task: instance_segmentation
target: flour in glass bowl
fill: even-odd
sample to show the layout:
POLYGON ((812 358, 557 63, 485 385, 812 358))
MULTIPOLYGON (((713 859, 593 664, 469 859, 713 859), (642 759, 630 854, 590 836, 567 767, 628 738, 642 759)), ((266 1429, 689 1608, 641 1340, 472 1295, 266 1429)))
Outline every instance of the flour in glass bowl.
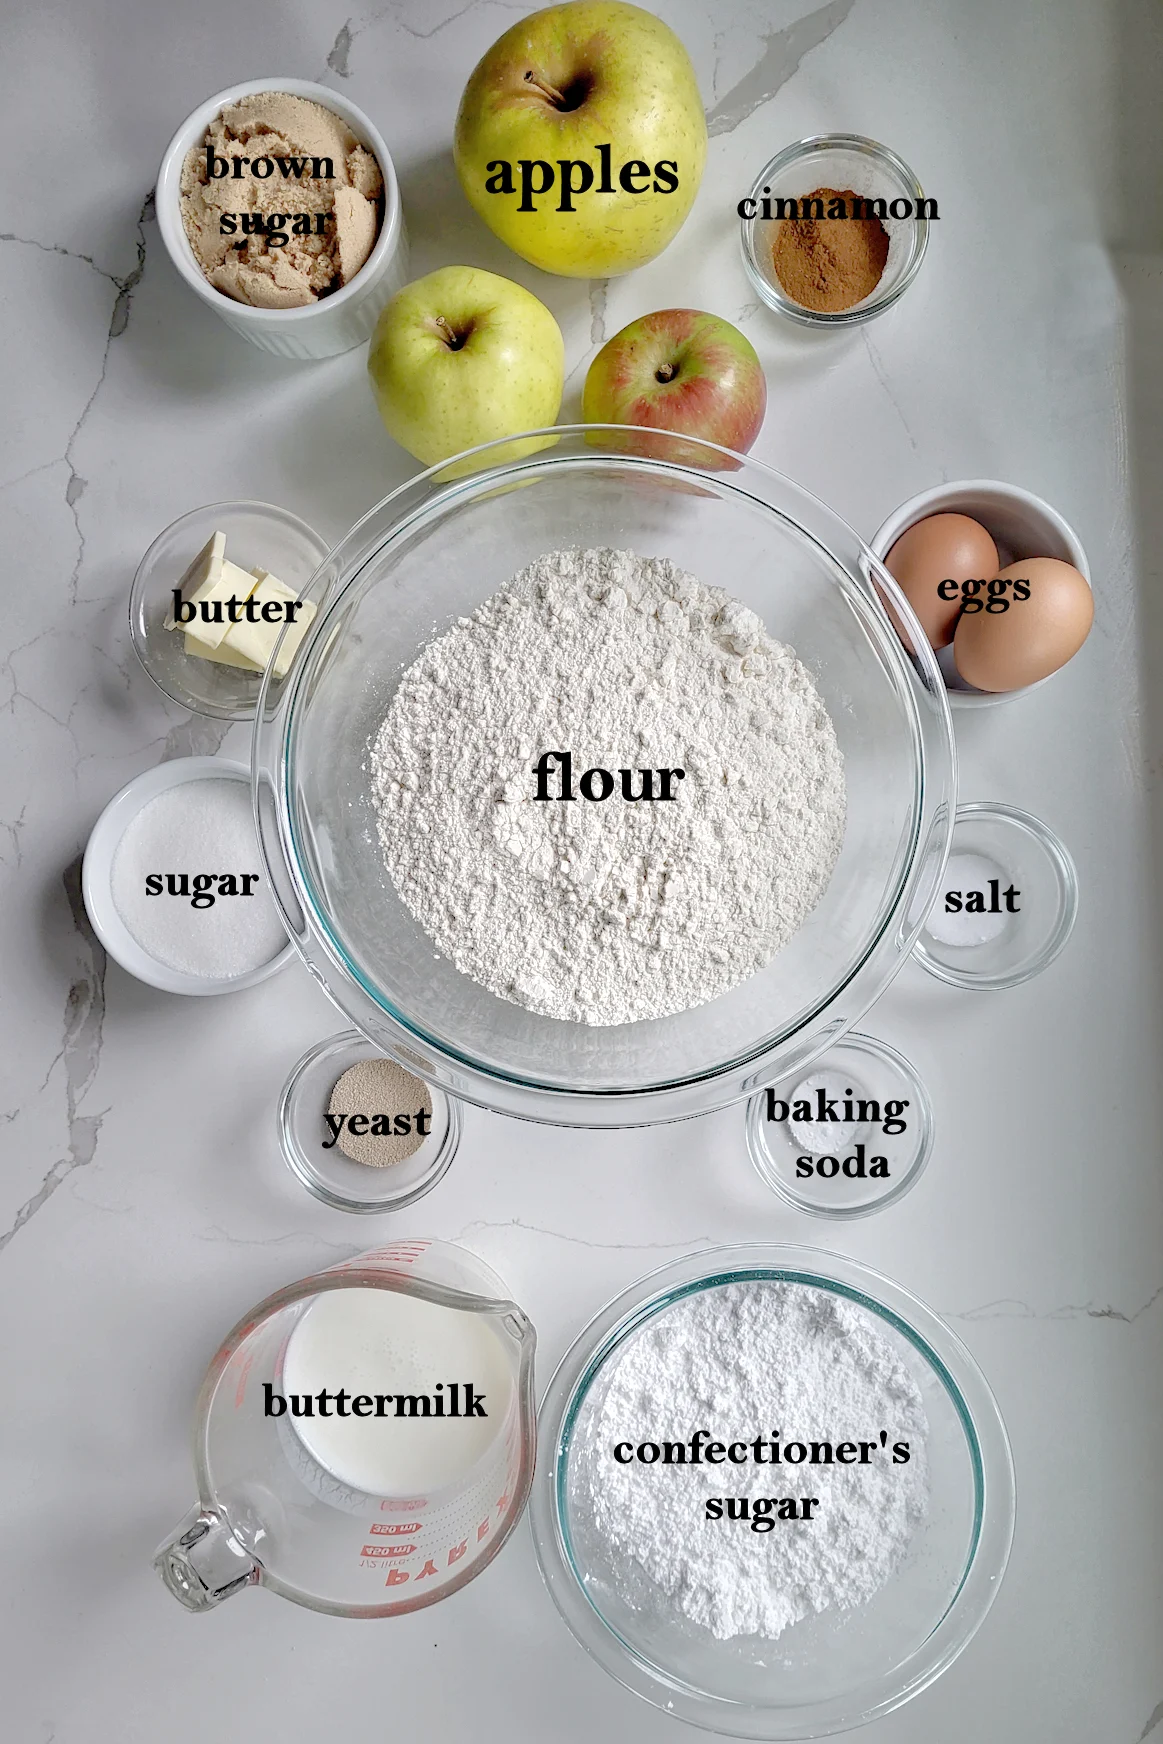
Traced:
POLYGON ((764 967, 797 931, 820 900, 840 852, 845 825, 845 783, 835 730, 810 675, 792 649, 771 637, 756 614, 722 590, 708 588, 666 559, 601 548, 544 555, 425 648, 405 672, 371 749, 372 792, 384 858, 402 900, 457 969, 502 998, 549 1017, 605 1026, 663 1017, 713 1000, 764 967), (589 769, 611 771, 615 791, 606 799, 536 799, 534 768, 544 753, 570 751, 575 783, 589 769), (641 792, 643 770, 677 769, 672 800, 623 799, 619 771, 641 792))

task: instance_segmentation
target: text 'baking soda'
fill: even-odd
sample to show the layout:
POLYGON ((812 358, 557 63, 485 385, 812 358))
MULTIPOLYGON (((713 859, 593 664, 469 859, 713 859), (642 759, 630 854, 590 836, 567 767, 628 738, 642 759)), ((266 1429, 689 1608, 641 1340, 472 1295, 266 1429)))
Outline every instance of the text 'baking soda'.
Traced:
MULTIPOLYGON (((772 1122, 819 1123, 855 1123, 880 1126, 885 1136, 894 1136, 908 1130, 904 1112, 909 1106, 909 1099, 890 1099, 881 1103, 878 1099, 857 1097, 850 1091, 843 1098, 827 1096, 823 1088, 817 1087, 814 1099, 802 1098, 792 1102, 776 1098, 774 1090, 766 1091, 766 1118, 772 1122)), ((848 1155, 803 1153, 795 1159, 796 1178, 807 1179, 815 1175, 828 1180, 843 1175, 847 1179, 890 1179, 889 1163, 885 1154, 868 1156, 865 1142, 859 1141, 848 1155)))

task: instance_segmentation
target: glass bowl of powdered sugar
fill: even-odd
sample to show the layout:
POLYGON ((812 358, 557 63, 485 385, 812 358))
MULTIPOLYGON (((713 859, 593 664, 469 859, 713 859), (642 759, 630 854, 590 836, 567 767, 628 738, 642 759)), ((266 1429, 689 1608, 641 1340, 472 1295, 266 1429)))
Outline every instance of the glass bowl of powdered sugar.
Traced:
POLYGON ((898 635, 881 596, 907 626, 915 622, 896 585, 852 530, 807 492, 757 462, 687 438, 592 426, 550 432, 550 445, 512 461, 479 450, 464 476, 435 470, 387 497, 336 548, 321 579, 320 607, 286 682, 262 687, 254 738, 260 842, 284 919, 307 963, 354 1025, 379 1048, 455 1097, 528 1118, 592 1127, 643 1124, 719 1108, 807 1064, 868 1009, 905 960, 936 891, 952 821, 953 747, 945 686, 920 628, 898 635))
POLYGON ((824 1736, 885 1715, 932 1682, 965 1647, 991 1606, 1006 1565, 1014 1523, 1013 1471, 1006 1433, 988 1386, 965 1348, 931 1310, 889 1280, 846 1258, 806 1248, 749 1246, 706 1250, 671 1263, 619 1296, 583 1331, 552 1379, 542 1407, 531 1523, 544 1578, 562 1616, 582 1646, 616 1679, 660 1708, 719 1734, 770 1741, 824 1736))

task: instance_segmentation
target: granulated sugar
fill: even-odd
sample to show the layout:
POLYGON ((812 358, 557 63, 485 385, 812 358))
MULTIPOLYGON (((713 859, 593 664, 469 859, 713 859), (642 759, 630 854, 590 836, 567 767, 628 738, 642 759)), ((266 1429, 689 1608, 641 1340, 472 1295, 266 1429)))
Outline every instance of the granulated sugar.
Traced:
POLYGON ((927 1418, 918 1384, 872 1314, 826 1290, 772 1280, 739 1282, 697 1292, 661 1312, 627 1340, 597 1384, 606 1388, 583 1427, 572 1465, 571 1508, 577 1529, 604 1542, 602 1566, 629 1603, 654 1603, 662 1616, 675 1609, 722 1640, 746 1634, 773 1638, 809 1614, 867 1603, 900 1566, 928 1509, 927 1418), (769 1498, 815 1499, 808 1517, 779 1517, 769 1498), (653 1582, 653 1600, 643 1600, 642 1572, 653 1582), (708 1519, 707 1498, 718 1498, 721 1511, 708 1519), (720 1442, 715 1464, 704 1452, 720 1442), (690 1445, 700 1431, 698 1463, 690 1445))
POLYGON ((831 721, 805 667, 746 606, 662 560, 614 550, 550 552, 428 646, 406 671, 372 748, 370 770, 383 854, 402 900, 458 969, 503 998, 550 1017, 607 1025, 666 1016, 713 999, 763 967, 803 924, 827 886, 844 837, 845 795, 842 760, 831 721), (544 752, 570 751, 575 784, 588 769, 611 770, 615 789, 607 800, 536 800, 534 768, 544 752), (641 770, 684 769, 674 800, 625 800, 617 784, 623 768, 638 792, 641 770))
POLYGON ((287 935, 268 891, 257 840, 248 784, 226 777, 189 780, 159 793, 130 820, 113 856, 110 889, 118 915, 140 946, 159 963, 187 974, 219 979, 242 975, 267 963, 287 946, 287 935))

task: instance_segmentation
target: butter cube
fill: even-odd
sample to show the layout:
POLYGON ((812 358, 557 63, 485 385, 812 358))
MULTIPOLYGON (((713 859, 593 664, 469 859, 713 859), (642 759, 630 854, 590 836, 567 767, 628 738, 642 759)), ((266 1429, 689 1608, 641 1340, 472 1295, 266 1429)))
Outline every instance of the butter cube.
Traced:
MULTIPOLYGON (((226 544, 226 535, 220 531, 215 531, 211 538, 194 559, 178 584, 178 591, 182 600, 192 602, 211 595, 221 576, 226 544)), ((180 628, 171 609, 164 621, 164 627, 168 630, 180 628)))
POLYGON ((225 642, 215 648, 210 647, 194 638, 187 632, 185 636, 185 652, 189 655, 256 673, 262 670, 249 659, 228 646, 225 642))
POLYGON ((316 612, 316 606, 310 602, 299 602, 296 592, 261 567, 252 571, 257 582, 250 597, 257 621, 247 621, 230 626, 224 645, 244 656, 258 667, 265 668, 286 621, 286 607, 293 604, 297 606, 286 632, 275 666, 275 676, 281 678, 286 674, 316 612), (282 609, 267 612, 266 608, 276 606, 282 609))
POLYGON ((218 576, 211 589, 195 601, 198 613, 197 617, 184 626, 187 638, 201 645, 203 651, 216 649, 224 642, 232 626, 229 609, 231 600, 241 607, 255 590, 254 576, 225 558, 218 576))

